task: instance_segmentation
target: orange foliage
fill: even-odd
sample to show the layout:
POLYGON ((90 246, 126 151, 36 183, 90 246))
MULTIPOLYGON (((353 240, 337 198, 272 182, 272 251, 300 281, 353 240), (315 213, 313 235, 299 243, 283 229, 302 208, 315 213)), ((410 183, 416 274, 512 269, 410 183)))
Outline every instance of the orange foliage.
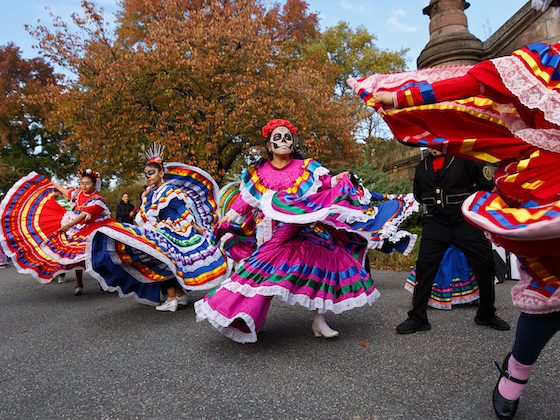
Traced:
POLYGON ((200 166, 220 179, 233 165, 264 142, 259 129, 271 118, 290 119, 297 127, 308 154, 337 169, 355 161, 356 151, 351 134, 355 124, 346 100, 332 95, 336 76, 329 61, 300 53, 299 45, 319 35, 317 15, 307 12, 307 4, 300 0, 290 0, 267 11, 257 0, 125 0, 115 30, 110 30, 93 2, 83 1, 84 15, 72 18, 81 31, 73 32, 66 23, 56 19, 53 27, 40 26, 31 30, 40 42, 44 55, 76 74, 76 79, 62 87, 53 85, 44 98, 57 104, 48 121, 54 126, 63 123, 70 134, 69 141, 78 146, 82 163, 94 167, 106 176, 115 175, 122 178, 134 178, 143 162, 142 151, 152 140, 165 144, 167 158, 200 166))

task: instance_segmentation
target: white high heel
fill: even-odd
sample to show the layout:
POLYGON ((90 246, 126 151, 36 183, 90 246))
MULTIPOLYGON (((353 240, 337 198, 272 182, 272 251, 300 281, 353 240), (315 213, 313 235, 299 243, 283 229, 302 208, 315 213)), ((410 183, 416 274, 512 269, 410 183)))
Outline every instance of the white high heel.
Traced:
POLYGON ((339 332, 329 327, 325 320, 325 316, 315 311, 312 325, 312 329, 315 336, 316 337, 333 338, 338 336, 339 332))

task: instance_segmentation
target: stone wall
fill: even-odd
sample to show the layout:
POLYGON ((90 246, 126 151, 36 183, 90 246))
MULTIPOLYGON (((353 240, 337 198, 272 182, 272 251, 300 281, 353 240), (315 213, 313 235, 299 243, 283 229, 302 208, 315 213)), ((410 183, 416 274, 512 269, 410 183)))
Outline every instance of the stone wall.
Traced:
POLYGON ((555 43, 560 42, 560 19, 557 19, 552 16, 552 9, 549 9, 543 13, 531 9, 529 1, 513 16, 483 43, 483 59, 487 59, 511 54, 514 51, 525 45, 538 41, 543 41, 549 43, 555 43))

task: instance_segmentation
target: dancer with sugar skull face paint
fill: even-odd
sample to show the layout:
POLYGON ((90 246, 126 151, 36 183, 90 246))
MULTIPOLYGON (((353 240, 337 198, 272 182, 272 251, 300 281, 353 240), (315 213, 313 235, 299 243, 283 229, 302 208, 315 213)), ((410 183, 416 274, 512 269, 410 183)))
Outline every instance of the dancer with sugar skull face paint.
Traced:
POLYGON ((88 241, 90 259, 86 260, 88 270, 100 283, 105 290, 118 292, 121 297, 134 296, 139 302, 155 306, 158 311, 175 312, 179 306, 188 304, 189 298, 185 292, 192 290, 206 290, 216 286, 226 277, 227 269, 226 260, 220 249, 212 244, 214 226, 217 219, 217 185, 210 175, 199 168, 175 162, 164 164, 162 159, 163 147, 155 144, 146 153, 148 160, 144 168, 144 175, 149 186, 142 195, 142 203, 136 217, 137 226, 126 224, 114 224, 98 230, 88 241), (161 292, 168 296, 161 304, 161 292))
POLYGON ((390 200, 375 210, 369 207, 372 197, 369 191, 353 184, 347 172, 331 177, 328 170, 312 159, 300 159, 295 149, 296 127, 286 120, 271 120, 263 129, 269 158, 249 167, 242 175, 239 194, 221 223, 218 233, 226 233, 224 245, 229 255, 241 262, 234 275, 223 283, 217 290, 194 304, 198 320, 207 320, 222 333, 237 342, 245 343, 257 341, 257 333, 264 323, 272 297, 276 296, 290 305, 298 304, 313 312, 312 331, 316 337, 332 338, 340 334, 326 323, 325 312, 338 313, 372 303, 378 298, 379 293, 363 264, 368 245, 373 248, 394 247, 406 252, 414 243, 415 237, 395 228, 416 208, 412 197, 390 200))

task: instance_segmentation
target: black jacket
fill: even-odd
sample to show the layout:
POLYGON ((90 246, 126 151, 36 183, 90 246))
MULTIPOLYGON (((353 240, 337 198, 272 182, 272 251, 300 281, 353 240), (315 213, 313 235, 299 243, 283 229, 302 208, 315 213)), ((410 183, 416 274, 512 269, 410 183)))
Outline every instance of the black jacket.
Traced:
POLYGON ((426 205, 427 215, 438 218, 447 219, 451 222, 457 218, 462 218, 461 205, 466 198, 473 193, 481 190, 490 191, 493 187, 492 175, 494 167, 461 158, 446 155, 442 169, 434 174, 433 167, 433 156, 430 155, 417 165, 414 181, 414 195, 417 201, 426 205))
POLYGON ((121 200, 117 208, 116 213, 116 219, 118 222, 125 223, 132 223, 132 219, 130 216, 130 212, 134 210, 135 209, 134 205, 130 202, 126 203, 125 202, 121 200))

